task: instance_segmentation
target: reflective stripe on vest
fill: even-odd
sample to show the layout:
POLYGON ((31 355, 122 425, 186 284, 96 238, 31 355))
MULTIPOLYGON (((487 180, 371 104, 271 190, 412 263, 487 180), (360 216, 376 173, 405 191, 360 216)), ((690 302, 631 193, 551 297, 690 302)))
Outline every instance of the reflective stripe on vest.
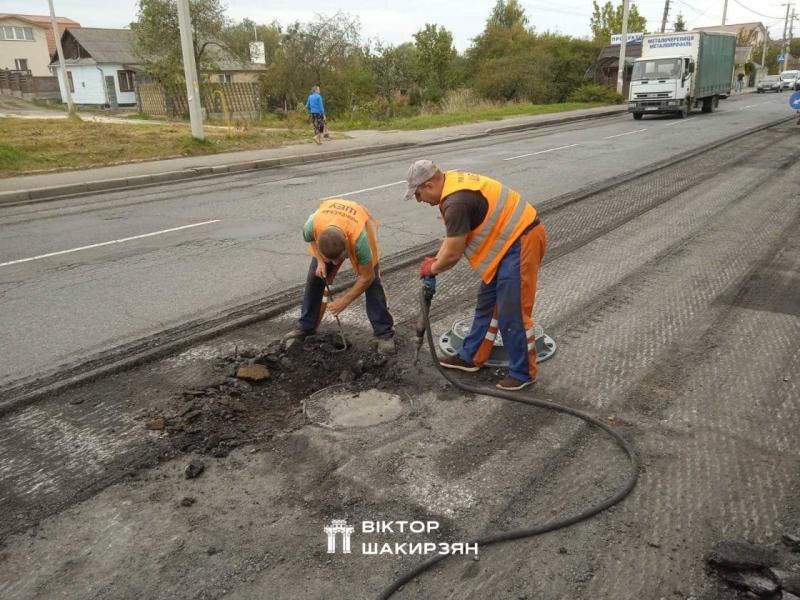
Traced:
POLYGON ((485 283, 489 283, 494 275, 503 257, 515 240, 536 218, 536 211, 534 207, 521 199, 520 195, 515 191, 490 178, 472 173, 457 171, 447 171, 445 175, 445 182, 442 192, 443 199, 457 192, 464 190, 479 192, 487 201, 488 209, 480 225, 467 234, 465 254, 470 264, 485 283))
MULTIPOLYGON (((509 240, 521 219, 526 206, 525 202, 518 198, 514 211, 508 219, 502 229, 493 240, 488 251, 475 270, 480 273, 486 270, 493 261, 497 259, 504 246, 509 240)), ((504 185, 501 189, 500 197, 493 212, 485 221, 480 231, 468 245, 466 252, 468 259, 475 255, 495 229, 500 217, 505 213, 509 195, 509 188, 504 185)))

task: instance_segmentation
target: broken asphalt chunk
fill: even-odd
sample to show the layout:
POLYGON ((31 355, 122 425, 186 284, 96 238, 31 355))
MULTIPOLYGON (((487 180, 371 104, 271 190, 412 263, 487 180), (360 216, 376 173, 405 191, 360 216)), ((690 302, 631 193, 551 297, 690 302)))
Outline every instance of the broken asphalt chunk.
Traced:
POLYGON ((240 379, 252 381, 262 381, 270 379, 271 376, 269 371, 266 366, 257 363, 240 366, 237 370, 236 377, 240 379))
POLYGON ((184 472, 186 479, 193 479, 197 477, 204 471, 205 467, 204 462, 197 460, 192 460, 186 467, 184 472))
POLYGON ((189 507, 196 503, 196 499, 192 497, 183 497, 180 503, 182 507, 189 507))
POLYGON ((707 562, 713 566, 725 568, 742 570, 776 566, 778 562, 778 555, 776 551, 746 542, 734 540, 722 540, 716 544, 707 557, 707 562))
POLYGON ((785 546, 789 548, 793 552, 800 552, 800 536, 786 533, 782 535, 782 540, 785 546))
POLYGON ((147 421, 145 425, 147 429, 152 430, 164 430, 166 426, 166 421, 163 417, 159 417, 154 419, 147 421))
POLYGON ((780 587, 778 583, 760 572, 755 570, 741 570, 722 568, 718 570, 720 577, 735 587, 746 590, 759 597, 771 597, 779 591, 780 587))

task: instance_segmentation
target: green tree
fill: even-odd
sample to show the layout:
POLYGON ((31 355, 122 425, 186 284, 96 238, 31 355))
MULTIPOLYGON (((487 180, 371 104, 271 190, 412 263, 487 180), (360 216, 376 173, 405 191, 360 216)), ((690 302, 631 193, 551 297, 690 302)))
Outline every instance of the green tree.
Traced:
POLYGON ((417 70, 419 82, 422 88, 425 99, 431 101, 439 101, 452 83, 453 63, 457 55, 453 42, 452 34, 446 28, 433 24, 426 24, 424 28, 413 35, 417 54, 417 70))
MULTIPOLYGON (((134 52, 142 62, 146 71, 158 80, 169 82, 182 78, 182 57, 176 0, 139 0, 137 20, 130 25, 134 36, 134 52)), ((219 0, 190 0, 190 11, 193 27, 192 38, 196 63, 199 71, 212 70, 216 63, 213 46, 225 48, 221 41, 226 24, 224 9, 219 0)))
POLYGON ((398 90, 410 88, 415 81, 418 59, 416 46, 409 42, 397 46, 389 45, 384 45, 379 42, 373 47, 366 50, 368 64, 374 83, 376 92, 386 101, 391 117, 393 97, 398 90))
POLYGON ((508 29, 518 25, 524 27, 528 26, 528 20, 523 7, 519 4, 517 0, 497 0, 487 23, 508 29))
MULTIPOLYGON (((597 2, 597 0, 593 0, 593 13, 590 20, 590 27, 595 41, 605 44, 609 44, 612 35, 621 33, 623 17, 623 4, 621 3, 615 8, 609 0, 601 7, 597 2)), ((628 23, 628 32, 646 32, 646 19, 640 15, 636 6, 631 4, 629 8, 628 23)))
POLYGON ((250 62, 250 42, 257 41, 264 42, 266 66, 270 66, 274 61, 280 47, 282 33, 280 25, 276 22, 265 25, 258 25, 252 20, 245 18, 241 22, 230 24, 223 29, 222 36, 225 44, 232 54, 244 62, 250 62))
POLYGON ((683 14, 679 12, 674 23, 673 24, 673 28, 675 32, 683 32, 687 31, 687 26, 685 22, 683 14))

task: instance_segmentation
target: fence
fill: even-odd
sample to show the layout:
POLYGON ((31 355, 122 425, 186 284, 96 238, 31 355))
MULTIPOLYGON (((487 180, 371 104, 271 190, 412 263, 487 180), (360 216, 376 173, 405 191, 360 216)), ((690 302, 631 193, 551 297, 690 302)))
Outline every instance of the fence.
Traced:
MULTIPOLYGON (((206 83, 201 88, 201 104, 207 115, 214 116, 223 116, 227 113, 232 118, 258 120, 261 115, 261 85, 255 82, 236 82, 234 83, 206 83)), ((186 117, 189 111, 185 85, 167 86, 156 83, 137 83, 136 88, 137 105, 140 112, 155 116, 178 117, 186 117)))
POLYGON ((58 83, 56 77, 48 77, 32 76, 30 71, 21 71, 2 69, 0 72, 0 94, 10 95, 27 99, 61 99, 58 83))

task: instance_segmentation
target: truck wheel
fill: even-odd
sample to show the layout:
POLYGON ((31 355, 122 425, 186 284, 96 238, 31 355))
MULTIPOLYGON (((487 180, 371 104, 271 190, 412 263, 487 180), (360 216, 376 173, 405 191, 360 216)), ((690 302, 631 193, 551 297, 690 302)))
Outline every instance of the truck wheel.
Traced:
POLYGON ((639 112, 635 112, 631 114, 633 114, 633 118, 636 120, 641 120, 643 117, 643 113, 639 112))

